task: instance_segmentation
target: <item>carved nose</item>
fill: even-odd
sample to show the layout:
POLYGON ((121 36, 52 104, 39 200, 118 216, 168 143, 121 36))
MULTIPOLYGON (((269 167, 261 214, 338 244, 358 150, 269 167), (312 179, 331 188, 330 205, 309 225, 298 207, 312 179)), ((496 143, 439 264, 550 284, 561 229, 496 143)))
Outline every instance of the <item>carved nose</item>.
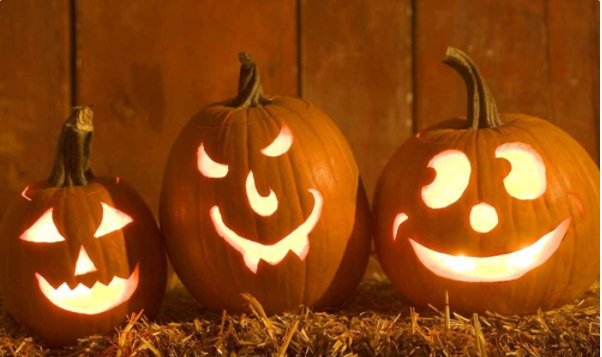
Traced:
POLYGON ((82 245, 79 253, 75 271, 75 276, 82 275, 93 272, 98 270, 94 264, 89 257, 86 251, 82 245))
POLYGON ((261 196, 257 190, 252 170, 250 170, 246 182, 246 191, 249 202, 254 212, 261 216, 269 216, 273 214, 277 209, 278 205, 278 200, 274 192, 270 187, 270 192, 267 197, 261 196))
POLYGON ((496 227, 498 223, 498 216, 495 208, 490 205, 483 202, 476 205, 471 209, 470 218, 471 225, 473 229, 477 232, 482 233, 486 233, 490 231, 496 227))

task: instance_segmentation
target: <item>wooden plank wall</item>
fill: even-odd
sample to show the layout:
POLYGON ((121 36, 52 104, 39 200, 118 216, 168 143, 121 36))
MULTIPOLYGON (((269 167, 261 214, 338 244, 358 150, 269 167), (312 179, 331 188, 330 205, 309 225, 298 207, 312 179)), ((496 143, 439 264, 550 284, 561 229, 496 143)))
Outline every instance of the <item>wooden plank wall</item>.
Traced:
POLYGON ((29 183, 48 178, 60 127, 70 110, 71 67, 70 62, 70 16, 68 0, 47 1, 23 0, 21 1, 0 1, 0 217, 11 199, 29 183))
POLYGON ((29 0, 1 0, 0 9, 0 216, 9 200, 29 182, 47 177, 60 125, 74 103, 95 104, 97 134, 94 140, 93 164, 96 173, 119 175, 133 183, 156 213, 163 168, 172 143, 184 123, 204 105, 235 95, 238 69, 237 52, 250 51, 258 60, 266 93, 302 95, 331 116, 350 140, 370 197, 382 168, 394 150, 411 134, 427 124, 465 114, 465 89, 461 79, 439 61, 450 44, 467 52, 477 62, 488 81, 503 112, 520 112, 541 116, 559 125, 580 141, 595 160, 599 163, 599 2, 591 0, 562 1, 558 0, 521 1, 517 0, 387 0, 354 2, 335 0, 242 1, 185 0, 167 3, 156 0, 63 0, 36 2, 29 0))

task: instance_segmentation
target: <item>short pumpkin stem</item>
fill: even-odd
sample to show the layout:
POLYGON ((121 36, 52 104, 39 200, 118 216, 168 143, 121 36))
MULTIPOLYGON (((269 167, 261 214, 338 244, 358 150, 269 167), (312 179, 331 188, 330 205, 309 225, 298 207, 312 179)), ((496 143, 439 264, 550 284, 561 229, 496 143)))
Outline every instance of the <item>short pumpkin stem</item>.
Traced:
POLYGON ((55 160, 52 172, 48 181, 53 187, 79 186, 83 186, 87 184, 89 180, 95 178, 90 167, 90 149, 93 130, 93 112, 90 106, 79 106, 73 108, 72 112, 68 119, 64 122, 57 147, 55 160))
POLYGON ((241 63, 239 81, 238 94, 236 98, 232 101, 231 106, 239 108, 260 107, 266 104, 270 103, 270 101, 264 97, 259 74, 256 62, 249 53, 243 52, 239 54, 239 59, 241 63))
POLYGON ((467 86, 468 92, 468 111, 467 118, 469 123, 469 127, 473 129, 486 128, 494 128, 503 124, 500 118, 495 101, 491 93, 489 88, 481 76, 479 70, 469 57, 461 51, 452 47, 448 47, 443 62, 456 70, 464 80, 467 86))

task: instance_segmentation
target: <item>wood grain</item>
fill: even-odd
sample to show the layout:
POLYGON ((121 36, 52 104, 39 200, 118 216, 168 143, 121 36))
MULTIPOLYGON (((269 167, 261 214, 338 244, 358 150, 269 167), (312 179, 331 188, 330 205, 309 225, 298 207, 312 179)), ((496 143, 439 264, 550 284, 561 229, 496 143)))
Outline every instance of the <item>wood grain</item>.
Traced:
POLYGON ((547 17, 550 76, 552 107, 551 120, 578 140, 581 144, 599 164, 599 86, 599 10, 599 1, 579 0, 566 2, 561 0, 549 0, 547 17))
POLYGON ((237 92, 239 66, 238 52, 249 51, 259 64, 264 89, 267 94, 297 94, 296 2, 292 1, 259 1, 252 4, 242 0, 213 1, 207 0, 188 0, 168 3, 156 0, 120 1, 77 1, 77 103, 94 103, 96 129, 92 164, 97 174, 118 175, 133 184, 156 214, 165 162, 176 136, 187 121, 205 105, 233 97, 237 92))
POLYGON ((26 185, 34 181, 47 179, 52 167, 54 153, 62 123, 70 113, 70 27, 69 4, 68 0, 47 1, 22 0, 18 1, 0 1, 0 122, 3 126, 0 130, 0 217, 12 198, 22 191, 26 185))
POLYGON ((371 199, 380 173, 391 155, 412 132, 412 33, 411 0, 398 1, 390 0, 374 2, 362 2, 305 0, 300 3, 301 41, 301 89, 303 97, 321 109, 335 121, 349 140, 356 157, 368 195, 371 199))
POLYGON ((522 113, 541 117, 555 123, 575 137, 588 151, 595 161, 599 159, 597 144, 599 118, 595 114, 592 92, 595 82, 593 66, 595 47, 592 31, 600 22, 594 18, 591 0, 581 0, 567 2, 551 0, 529 1, 512 0, 504 1, 485 0, 445 1, 424 0, 416 2, 415 23, 415 59, 416 129, 442 120, 466 114, 466 92, 462 80, 450 69, 439 63, 447 46, 454 46, 466 52, 477 64, 490 86, 502 113, 522 113))

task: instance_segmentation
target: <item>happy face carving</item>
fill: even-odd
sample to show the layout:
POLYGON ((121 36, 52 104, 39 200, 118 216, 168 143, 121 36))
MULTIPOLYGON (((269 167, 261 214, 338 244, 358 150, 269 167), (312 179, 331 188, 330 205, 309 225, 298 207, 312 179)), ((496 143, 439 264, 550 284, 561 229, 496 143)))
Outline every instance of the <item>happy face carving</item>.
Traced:
POLYGON ((437 123, 410 137, 391 158, 379 180, 373 205, 376 224, 375 245, 383 270, 399 290, 416 303, 444 308, 448 295, 450 309, 466 314, 489 311, 505 314, 524 314, 558 307, 578 297, 599 277, 599 249, 599 170, 584 149, 565 132, 545 120, 521 114, 500 114, 492 94, 476 66, 466 54, 450 46, 443 61, 452 68, 465 80, 468 100, 466 119, 458 118, 437 123))
MULTIPOLYGON (((445 123, 408 140, 393 158, 381 177, 375 198, 375 214, 377 222, 376 248, 384 270, 398 288, 415 302, 443 307, 445 291, 449 292, 454 310, 467 313, 486 310, 509 314, 532 312, 539 307, 550 308, 574 298, 576 294, 571 286, 575 269, 590 277, 598 273, 593 263, 583 262, 585 266, 576 266, 574 255, 589 255, 589 246, 597 247, 599 243, 588 239, 588 232, 599 232, 599 223, 591 219, 599 213, 598 204, 586 203, 586 197, 599 194, 594 182, 587 178, 589 173, 567 176, 575 170, 596 170, 588 164, 573 165, 574 159, 570 152, 552 154, 555 144, 538 141, 517 134, 527 130, 538 132, 538 127, 562 133, 541 120, 511 120, 505 125, 503 135, 489 131, 450 130, 462 122, 458 120, 445 123), (528 290, 531 294, 529 302, 522 300, 528 290)), ((580 149, 575 142, 566 145, 576 152, 580 149)), ((578 289, 587 289, 589 283, 583 283, 578 289)))
MULTIPOLYGON (((114 276, 107 285, 97 280, 91 288, 79 283, 74 289, 70 288, 66 282, 55 288, 40 274, 36 272, 35 274, 40 290, 48 300, 58 307, 67 311, 83 314, 93 315, 107 311, 120 304, 130 299, 138 286, 139 274, 139 263, 137 262, 134 270, 129 277, 125 278, 114 276)), ((53 219, 53 208, 50 208, 29 228, 18 238, 24 241, 39 244, 53 244, 66 241, 57 229, 53 219)), ((93 236, 97 239, 116 231, 120 230, 133 221, 131 217, 101 201, 102 213, 102 220, 93 236)), ((82 276, 99 271, 82 244, 78 254, 74 270, 74 276, 82 276)))
MULTIPOLYGON (((408 238, 417 257, 425 267, 436 275, 449 279, 467 282, 499 282, 517 279, 547 261, 560 245, 571 223, 571 218, 567 217, 555 228, 528 246, 517 251, 487 257, 452 255, 430 249, 412 239, 408 238)), ((527 144, 517 143, 508 143, 497 147, 494 157, 506 159, 511 165, 510 171, 503 181, 507 193, 514 198, 524 200, 538 199, 546 192, 546 170, 541 156, 527 144)), ((433 182, 423 187, 421 193, 422 199, 428 208, 443 209, 458 201, 468 186, 471 173, 470 161, 461 150, 446 150, 432 158, 427 166, 435 171, 435 178, 433 182)), ((476 232, 483 234, 490 232, 498 226, 499 217, 494 206, 481 201, 471 207, 469 219, 471 228, 476 232)), ((407 213, 398 213, 393 224, 393 240, 396 240, 400 225, 408 219, 407 213)), ((485 234, 480 239, 488 239, 485 234)))
POLYGON ((3 264, 0 268, 0 289, 7 309, 17 322, 40 334, 49 344, 58 346, 73 343, 79 337, 109 332, 125 320, 127 315, 142 310, 150 317, 157 313, 165 287, 166 273, 165 257, 158 229, 150 212, 141 199, 126 182, 100 177, 86 185, 61 188, 48 187, 46 182, 32 183, 10 206, 0 225, 0 239, 4 248, 0 253, 3 264))
MULTIPOLYGON (((308 218, 285 237, 276 243, 270 245, 266 245, 244 238, 235 232, 224 223, 220 209, 218 205, 212 206, 209 212, 215 231, 232 247, 241 253, 247 268, 254 273, 257 273, 258 266, 260 259, 272 265, 280 263, 290 251, 294 253, 303 261, 306 257, 310 248, 309 235, 320 218, 323 204, 323 199, 319 190, 312 188, 308 190, 314 198, 314 206, 308 218)), ((273 190, 269 187, 269 194, 264 197, 257 190, 253 171, 249 170, 245 185, 246 197, 251 208, 258 216, 268 217, 275 213, 278 207, 278 199, 273 190)), ((199 147, 197 156, 199 172, 206 177, 217 179, 225 177, 228 173, 228 165, 218 163, 211 159, 205 150, 203 142, 199 147)), ((283 120, 281 130, 277 137, 271 143, 261 150, 262 154, 269 157, 276 157, 286 154, 294 142, 294 135, 283 120)))

